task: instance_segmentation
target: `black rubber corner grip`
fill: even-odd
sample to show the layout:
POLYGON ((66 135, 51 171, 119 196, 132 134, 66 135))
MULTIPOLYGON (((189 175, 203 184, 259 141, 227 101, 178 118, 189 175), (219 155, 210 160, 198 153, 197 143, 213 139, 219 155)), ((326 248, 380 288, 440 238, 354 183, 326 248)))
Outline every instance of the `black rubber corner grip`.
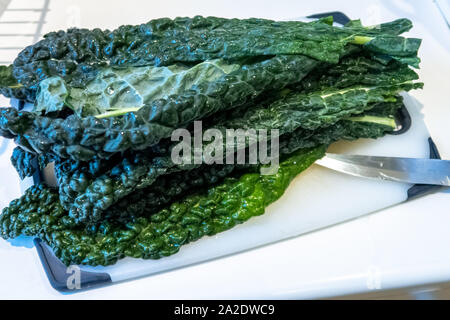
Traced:
POLYGON ((40 259, 50 283, 52 287, 58 291, 68 293, 73 293, 82 290, 90 289, 107 285, 112 282, 109 274, 105 273, 89 272, 81 270, 79 266, 70 266, 68 267, 61 262, 52 252, 50 248, 40 239, 33 239, 40 259))
MULTIPOLYGON (((411 187, 407 192, 407 201, 414 199, 433 192, 437 191, 443 187, 438 185, 416 184, 411 187)), ((441 157, 437 148, 431 137, 429 137, 428 140, 430 153, 429 156, 430 159, 441 159, 441 157)))
POLYGON ((403 106, 397 111, 395 115, 395 119, 396 123, 399 127, 398 129, 393 131, 387 134, 394 135, 399 135, 404 133, 408 131, 411 127, 412 123, 412 119, 407 109, 403 103, 403 106))
POLYGON ((332 11, 334 12, 328 12, 310 15, 311 16, 307 16, 307 18, 314 19, 318 19, 331 16, 333 17, 333 21, 342 25, 344 25, 351 21, 351 20, 348 16, 341 12, 337 11, 332 11))

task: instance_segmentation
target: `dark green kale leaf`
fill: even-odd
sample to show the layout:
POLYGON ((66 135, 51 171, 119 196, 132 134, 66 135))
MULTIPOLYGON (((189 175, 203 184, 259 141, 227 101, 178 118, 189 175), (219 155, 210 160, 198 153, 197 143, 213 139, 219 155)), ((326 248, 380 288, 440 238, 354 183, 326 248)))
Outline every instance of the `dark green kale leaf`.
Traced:
MULTIPOLYGON (((310 130, 331 126, 340 120, 350 116, 359 114, 373 107, 375 103, 382 103, 388 101, 397 102, 396 96, 399 91, 408 90, 421 87, 421 84, 406 82, 393 85, 382 85, 369 87, 357 86, 348 88, 322 91, 307 94, 294 92, 278 100, 266 107, 258 105, 248 109, 244 114, 238 114, 214 126, 222 131, 224 137, 227 129, 278 129, 281 135, 290 133, 299 128, 310 130)), ((125 158, 111 169, 89 181, 84 180, 80 187, 75 190, 68 188, 65 192, 61 192, 62 200, 72 217, 77 221, 84 222, 87 218, 94 222, 101 219, 104 211, 122 198, 140 189, 150 186, 161 176, 185 170, 191 170, 201 165, 197 164, 179 165, 172 162, 170 154, 149 158, 146 154, 139 153, 125 158)), ((236 141, 235 151, 246 146, 238 146, 236 141)), ((208 149, 208 143, 203 147, 208 149)))
MULTIPOLYGON (((142 189, 137 189, 129 195, 121 199, 105 211, 101 220, 110 219, 127 222, 141 216, 148 216, 154 213, 162 206, 193 190, 204 188, 222 181, 226 176, 239 174, 250 170, 254 170, 256 166, 249 164, 216 164, 212 165, 203 165, 198 168, 161 176, 149 187, 142 189)), ((395 113, 404 104, 400 98, 396 103, 383 103, 377 104, 370 110, 357 117, 352 117, 347 120, 342 120, 331 126, 315 130, 298 129, 291 133, 280 136, 279 141, 279 156, 286 156, 300 149, 311 148, 321 145, 328 145, 339 140, 355 140, 360 138, 373 139, 381 137, 394 130, 396 126, 394 118, 395 113)), ((90 221, 94 217, 89 216, 83 221, 90 221)))
POLYGON ((8 98, 15 98, 20 100, 24 100, 29 102, 33 102, 36 97, 36 90, 28 88, 17 82, 12 73, 12 65, 7 66, 0 66, 0 94, 8 98))
MULTIPOLYGON (((279 129, 282 136, 299 128, 311 130, 332 125, 341 119, 363 112, 377 103, 391 100, 396 101, 396 93, 401 90, 407 90, 419 87, 422 84, 413 84, 409 81, 417 79, 417 75, 405 65, 398 63, 381 64, 364 56, 351 56, 318 77, 311 75, 305 79, 307 93, 291 93, 276 101, 269 104, 258 104, 252 107, 241 108, 227 114, 222 123, 214 122, 214 127, 220 129, 279 129), (322 91, 309 92, 314 89, 322 91), (359 84, 353 87, 346 86, 359 84)), ((60 185, 60 195, 63 206, 71 212, 71 216, 80 222, 101 220, 105 210, 122 198, 136 191, 152 185, 160 176, 185 170, 192 170, 195 166, 176 166, 171 162, 170 153, 153 157, 145 152, 115 157, 106 163, 99 172, 90 173, 89 166, 83 166, 78 170, 70 170, 66 173, 58 174, 60 185)), ((68 168, 73 166, 69 160, 68 168)), ((96 160, 92 164, 103 162, 96 160)))
POLYGON ((18 173, 21 179, 23 179, 26 177, 31 177, 36 171, 38 169, 37 164, 37 158, 36 154, 28 152, 17 146, 13 151, 11 158, 11 162, 14 167, 18 173))
POLYGON ((252 217, 263 214, 267 206, 281 197, 292 180, 315 161, 324 155, 325 147, 321 146, 313 149, 300 150, 282 161, 277 174, 269 176, 253 173, 245 174, 238 178, 228 178, 221 184, 202 193, 191 195, 148 218, 140 218, 124 227, 111 222, 104 222, 95 233, 90 234, 81 229, 69 229, 58 221, 64 221, 64 208, 59 204, 57 193, 41 185, 32 187, 19 199, 13 201, 0 216, 0 235, 6 239, 21 235, 38 236, 47 242, 53 249, 55 254, 66 264, 110 265, 127 256, 148 259, 156 259, 177 253, 182 245, 195 241, 205 236, 209 236, 222 232, 246 221, 252 217))
POLYGON ((11 162, 14 167, 22 180, 26 177, 30 177, 36 172, 37 168, 37 155, 26 151, 19 147, 16 147, 13 151, 11 158, 11 162))
POLYGON ((360 84, 361 85, 372 86, 382 83, 391 84, 404 82, 418 79, 417 73, 406 65, 394 60, 384 63, 380 62, 373 56, 358 52, 345 57, 336 65, 321 65, 315 71, 310 73, 300 83, 291 86, 292 90, 297 91, 313 92, 330 88, 343 88, 360 84))
MULTIPOLYGON (((158 194, 158 188, 136 191, 140 198, 130 196, 116 204, 119 211, 126 208, 128 203, 129 210, 121 213, 114 219, 106 219, 97 226, 91 227, 87 230, 81 225, 77 225, 60 204, 58 192, 40 185, 31 187, 20 199, 12 201, 9 207, 5 208, 0 216, 0 235, 6 239, 25 235, 39 237, 47 242, 62 261, 67 264, 109 265, 126 256, 148 259, 158 258, 176 253, 183 244, 196 240, 205 235, 211 235, 231 228, 237 223, 242 223, 252 216, 262 214, 266 205, 278 198, 282 194, 292 178, 316 159, 321 157, 325 149, 316 145, 327 144, 338 139, 376 138, 393 129, 375 122, 354 122, 350 120, 341 120, 333 126, 309 134, 304 130, 297 131, 288 138, 281 140, 280 153, 292 155, 281 161, 281 169, 276 176, 262 176, 252 167, 240 174, 227 178, 225 182, 207 190, 202 189, 209 184, 199 180, 196 193, 180 200, 152 215, 155 211, 149 209, 147 205, 155 205, 155 198, 158 194), (317 146, 306 153, 304 148, 317 146), (244 200, 247 205, 241 206, 244 200), (262 180, 264 185, 258 185, 262 180)), ((402 105, 400 101, 390 106, 376 105, 372 110, 395 110, 402 105)))
POLYGON ((360 19, 355 19, 357 20, 352 20, 345 25, 346 28, 356 31, 363 29, 368 33, 372 32, 376 34, 399 35, 410 30, 413 26, 411 21, 407 19, 400 19, 390 22, 380 24, 371 26, 363 26, 360 19))
MULTIPOLYGON (((141 150, 157 144, 163 138, 169 136, 173 129, 189 125, 192 121, 206 117, 217 112, 245 105, 264 92, 275 90, 300 82, 302 78, 317 66, 330 67, 327 58, 320 61, 301 55, 277 56, 266 55, 263 61, 261 55, 252 58, 245 55, 245 61, 252 60, 216 81, 203 81, 186 91, 136 106, 121 108, 109 104, 101 106, 95 101, 84 104, 83 99, 69 99, 70 95, 58 91, 52 95, 52 89, 43 99, 46 103, 37 106, 37 110, 51 112, 66 107, 73 109, 80 115, 101 113, 97 116, 114 116, 113 119, 99 119, 94 117, 80 118, 74 115, 63 119, 19 114, 12 110, 3 110, 0 116, 0 134, 9 137, 14 137, 34 153, 50 153, 63 158, 86 161, 96 158, 109 158, 115 153, 129 150, 141 150), (124 116, 118 116, 128 111, 124 116)), ((411 27, 409 20, 400 20, 374 27, 364 27, 355 22, 344 28, 331 27, 328 20, 320 21, 307 24, 298 22, 278 22, 254 19, 247 20, 206 18, 198 17, 193 19, 163 20, 153 21, 148 24, 158 32, 145 35, 145 42, 133 41, 133 46, 123 50, 118 49, 140 32, 120 37, 119 46, 113 45, 121 55, 128 54, 160 33, 184 30, 179 34, 200 34, 212 26, 215 33, 224 25, 247 24, 256 30, 250 37, 263 41, 265 35, 259 32, 265 28, 273 28, 280 37, 279 41, 310 41, 317 43, 310 47, 313 52, 316 44, 343 46, 339 53, 339 59, 357 48, 386 64, 394 59, 407 63, 415 59, 419 43, 416 39, 405 39, 395 35, 411 27), (293 31, 285 34, 280 32, 279 28, 293 31), (395 55, 386 54, 390 49, 395 55)), ((84 38, 75 31, 73 36, 80 48, 71 45, 67 52, 64 44, 71 39, 65 32, 54 33, 41 43, 24 51, 23 57, 61 67, 61 76, 69 89, 75 85, 70 81, 72 73, 65 68, 66 53, 71 52, 68 57, 76 60, 77 67, 90 60, 98 62, 100 56, 111 62, 114 55, 103 56, 102 45, 96 45, 94 39, 101 37, 102 32, 97 29, 84 38), (47 41, 57 46, 50 50, 42 45, 47 41), (51 54, 62 55, 60 62, 51 54)), ((102 61, 95 69, 95 74, 91 80, 98 76, 103 80, 102 71, 109 70, 102 61)), ((45 83, 47 77, 46 68, 38 68, 40 83, 45 83)), ((137 27, 125 26, 116 32, 126 34, 137 27)), ((124 64, 133 68, 141 68, 141 64, 124 64)), ((182 59, 173 63, 192 63, 182 59)), ((200 60, 193 68, 202 65, 200 60)), ((227 58, 213 55, 207 57, 227 58)), ((106 41, 115 41, 105 36, 106 41)), ((362 84, 364 76, 358 78, 362 84)), ((232 64, 239 60, 229 60, 232 64)), ((139 30, 148 30, 141 26, 139 30)))
POLYGON ((167 66, 178 62, 195 63, 218 58, 237 59, 250 56, 295 54, 308 56, 321 61, 337 63, 348 43, 356 43, 362 45, 373 42, 367 49, 379 52, 391 50, 402 55, 410 55, 417 43, 408 39, 404 41, 394 39, 396 35, 408 30, 412 25, 408 19, 401 19, 375 27, 364 27, 360 24, 354 23, 342 28, 330 26, 330 18, 308 23, 293 21, 274 21, 262 19, 230 19, 197 16, 193 18, 156 19, 137 26, 125 25, 113 31, 105 30, 70 29, 66 32, 62 31, 49 33, 39 42, 24 49, 14 62, 14 75, 19 82, 28 88, 36 87, 39 82, 51 76, 61 76, 74 87, 83 87, 85 83, 95 78, 99 67, 107 65, 116 66, 167 66), (390 37, 389 45, 385 45, 383 40, 377 41, 378 37, 390 37), (409 48, 405 53, 402 48, 409 48))
POLYGON ((298 82, 317 65, 317 61, 303 56, 277 56, 264 60, 243 64, 238 70, 225 75, 213 83, 204 82, 197 90, 190 90, 180 95, 157 100, 141 108, 136 112, 128 113, 123 116, 99 119, 94 117, 81 118, 76 115, 71 115, 64 119, 41 116, 28 112, 19 112, 12 108, 5 108, 0 110, 0 134, 8 138, 16 137, 19 143, 35 153, 49 153, 64 158, 72 158, 76 160, 88 161, 94 158, 109 158, 115 153, 129 150, 142 150, 158 143, 162 138, 170 136, 175 129, 186 126, 196 119, 201 119, 215 113, 251 103, 255 99, 262 93, 268 91, 279 91, 288 85, 298 82))
POLYGON ((33 176, 37 169, 43 169, 51 162, 55 161, 55 158, 51 155, 44 154, 38 155, 35 154, 22 149, 21 147, 16 147, 13 151, 11 158, 11 162, 14 167, 18 173, 21 179, 33 176))
MULTIPOLYGON (((228 76, 233 76, 233 71, 243 72, 242 67, 245 62, 241 61, 229 62, 222 59, 215 59, 206 61, 192 66, 179 63, 170 66, 158 67, 153 66, 118 68, 106 67, 100 68, 95 79, 85 84, 83 88, 72 87, 60 77, 51 77, 40 82, 39 91, 33 111, 40 113, 49 113, 69 108, 80 117, 93 116, 97 118, 116 117, 129 112, 134 112, 158 99, 167 99, 168 97, 181 96, 187 93, 205 94, 212 85, 228 76)), ((305 71, 310 67, 306 60, 305 71)))

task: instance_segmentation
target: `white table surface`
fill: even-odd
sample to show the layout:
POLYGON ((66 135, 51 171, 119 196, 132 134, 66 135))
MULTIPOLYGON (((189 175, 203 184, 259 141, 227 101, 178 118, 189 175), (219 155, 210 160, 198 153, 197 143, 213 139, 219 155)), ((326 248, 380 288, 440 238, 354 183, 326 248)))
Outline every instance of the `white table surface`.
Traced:
MULTIPOLYGON (((35 250, 19 246, 0 240, 0 298, 56 298, 75 299, 142 298, 150 299, 319 298, 444 282, 450 281, 450 213, 450 191, 444 191, 345 223, 257 249, 178 270, 102 288, 69 295, 61 295, 50 286, 35 250)), ((72 1, 52 0, 44 32, 73 26, 113 28, 121 24, 134 24, 158 17, 192 16, 197 14, 230 17, 259 17, 275 19, 289 19, 314 13, 339 10, 354 18, 361 18, 364 24, 374 24, 402 17, 410 18, 415 24, 410 35, 424 39, 420 53, 423 61, 419 72, 426 89, 413 94, 423 105, 424 120, 443 157, 450 159, 450 105, 447 94, 450 88, 450 32, 438 9, 431 0, 401 1, 339 1, 339 7, 336 1, 202 1, 198 0, 184 1, 167 0, 154 5, 149 1, 108 1, 109 5, 100 5, 100 1, 72 1)), ((20 194, 19 179, 8 161, 14 144, 9 143, 5 152, 1 153, 3 141, 0 137, 0 209, 20 194)), ((12 0, 11 8, 36 7, 37 0, 12 0)))

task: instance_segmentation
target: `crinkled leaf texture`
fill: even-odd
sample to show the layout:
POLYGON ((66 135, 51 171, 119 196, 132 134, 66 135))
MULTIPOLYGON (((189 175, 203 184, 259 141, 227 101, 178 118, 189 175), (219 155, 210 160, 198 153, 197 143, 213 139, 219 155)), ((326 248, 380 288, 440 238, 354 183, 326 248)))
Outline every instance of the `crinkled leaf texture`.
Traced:
POLYGON ((203 62, 192 67, 182 64, 178 64, 165 67, 157 67, 153 66, 120 68, 104 67, 100 68, 95 79, 87 83, 84 88, 71 87, 60 77, 51 77, 40 82, 35 111, 46 113, 62 110, 65 105, 72 109, 79 117, 94 116, 101 117, 116 116, 137 110, 143 106, 157 100, 179 95, 187 91, 198 92, 198 88, 207 83, 213 83, 242 67, 238 64, 218 59, 203 62))

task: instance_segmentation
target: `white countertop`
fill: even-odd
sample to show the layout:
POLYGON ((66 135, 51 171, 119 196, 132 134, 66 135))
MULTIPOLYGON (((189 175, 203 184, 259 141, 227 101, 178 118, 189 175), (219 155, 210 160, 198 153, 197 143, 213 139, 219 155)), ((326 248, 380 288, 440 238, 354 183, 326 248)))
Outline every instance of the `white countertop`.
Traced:
MULTIPOLYGON (((450 191, 446 190, 371 215, 295 238, 239 254, 149 277, 70 295, 61 295, 50 286, 35 250, 13 245, 0 239, 0 298, 72 298, 87 299, 130 298, 167 299, 260 298, 310 298, 327 297, 450 281, 450 235, 448 231, 450 224, 450 191)), ((364 24, 373 24, 401 17, 411 18, 415 26, 410 35, 424 39, 420 53, 422 60, 420 74, 426 88, 413 94, 424 106, 422 111, 429 130, 443 158, 450 159, 450 143, 449 136, 450 104, 446 95, 449 89, 450 59, 450 33, 445 21, 432 1, 340 1, 338 8, 335 1, 214 1, 183 1, 167 0, 156 5, 141 1, 118 1, 105 7, 91 1, 59 1, 51 1, 44 32, 74 25, 86 27, 104 27, 113 28, 120 24, 144 22, 149 19, 164 16, 214 15, 228 17, 260 17, 276 19, 287 19, 327 11, 343 11, 352 18, 361 18, 364 24)), ((0 208, 20 194, 19 180, 9 161, 13 144, 9 143, 7 151, 1 154, 3 140, 0 139, 0 208)), ((37 0, 12 0, 13 8, 36 7, 37 0)))

